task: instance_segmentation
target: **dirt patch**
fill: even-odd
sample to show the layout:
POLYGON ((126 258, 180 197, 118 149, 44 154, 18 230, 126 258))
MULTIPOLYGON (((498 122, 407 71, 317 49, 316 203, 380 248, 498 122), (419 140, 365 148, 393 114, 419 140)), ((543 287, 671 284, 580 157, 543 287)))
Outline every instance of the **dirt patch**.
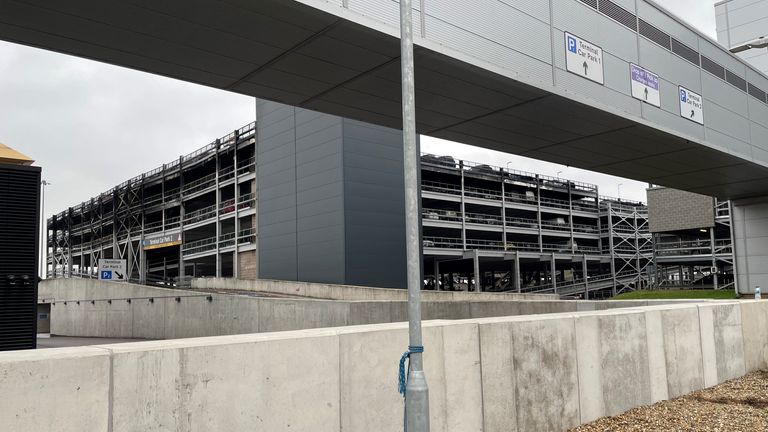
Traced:
POLYGON ((745 432, 768 431, 768 371, 759 371, 714 387, 698 391, 682 397, 648 406, 636 408, 615 417, 605 417, 570 430, 574 432, 639 431, 649 432, 656 431, 702 432, 708 431, 729 432, 745 432))

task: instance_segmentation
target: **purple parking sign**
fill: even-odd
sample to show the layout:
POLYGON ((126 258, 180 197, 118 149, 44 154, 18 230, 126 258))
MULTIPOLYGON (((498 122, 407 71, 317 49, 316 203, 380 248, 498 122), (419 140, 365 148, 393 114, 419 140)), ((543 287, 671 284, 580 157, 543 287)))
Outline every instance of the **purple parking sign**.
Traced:
POLYGON ((660 107, 660 80, 659 76, 643 68, 633 64, 630 64, 630 72, 632 91, 632 96, 656 107, 660 107))

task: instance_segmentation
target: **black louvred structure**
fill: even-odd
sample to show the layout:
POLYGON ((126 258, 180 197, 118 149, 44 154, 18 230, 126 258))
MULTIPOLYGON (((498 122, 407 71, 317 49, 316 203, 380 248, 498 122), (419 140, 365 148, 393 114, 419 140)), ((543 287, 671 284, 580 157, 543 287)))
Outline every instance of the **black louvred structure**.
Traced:
POLYGON ((36 349, 37 269, 38 265, 39 195, 40 167, 0 164, 0 351, 27 349, 36 349))

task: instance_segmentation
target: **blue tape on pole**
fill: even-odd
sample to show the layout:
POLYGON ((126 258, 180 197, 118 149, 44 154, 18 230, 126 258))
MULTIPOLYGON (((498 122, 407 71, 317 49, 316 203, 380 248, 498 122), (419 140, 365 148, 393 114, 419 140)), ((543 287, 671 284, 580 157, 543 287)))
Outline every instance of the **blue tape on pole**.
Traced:
POLYGON ((407 376, 405 367, 405 363, 408 359, 409 363, 408 366, 408 370, 410 370, 410 355, 414 353, 423 353, 424 351, 423 346, 409 346, 408 351, 404 352, 400 359, 399 366, 398 385, 398 389, 399 393, 405 397, 406 389, 406 382, 407 376))

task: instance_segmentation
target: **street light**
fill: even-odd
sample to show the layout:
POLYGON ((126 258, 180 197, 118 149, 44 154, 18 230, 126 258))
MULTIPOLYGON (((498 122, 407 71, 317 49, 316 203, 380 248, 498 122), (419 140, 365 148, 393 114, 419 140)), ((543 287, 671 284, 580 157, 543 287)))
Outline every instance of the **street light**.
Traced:
POLYGON ((412 0, 400 0, 402 112, 403 128, 406 249, 409 333, 409 347, 400 360, 399 388, 405 398, 404 429, 409 432, 429 432, 429 412, 428 387, 423 368, 423 352, 420 293, 422 286, 421 268, 422 262, 419 229, 420 218, 419 205, 420 200, 418 178, 419 162, 418 147, 416 139, 413 36, 412 27, 412 0), (406 359, 409 363, 406 377, 405 366, 406 359))
POLYGON ((621 196, 621 188, 623 185, 623 183, 619 183, 617 186, 617 191, 618 199, 620 202, 621 196))
POLYGON ((41 238, 42 246, 40 250, 40 279, 46 278, 47 274, 46 274, 47 250, 47 221, 45 217, 45 187, 52 184, 46 180, 42 180, 41 183, 41 221, 42 219, 41 226, 42 233, 41 238))
POLYGON ((562 171, 558 171, 557 174, 557 178, 560 179, 560 174, 564 171, 560 170, 562 171))
POLYGON ((737 46, 730 49, 730 52, 734 53, 738 53, 752 49, 757 49, 768 48, 768 40, 765 36, 761 36, 761 37, 752 41, 737 46))

